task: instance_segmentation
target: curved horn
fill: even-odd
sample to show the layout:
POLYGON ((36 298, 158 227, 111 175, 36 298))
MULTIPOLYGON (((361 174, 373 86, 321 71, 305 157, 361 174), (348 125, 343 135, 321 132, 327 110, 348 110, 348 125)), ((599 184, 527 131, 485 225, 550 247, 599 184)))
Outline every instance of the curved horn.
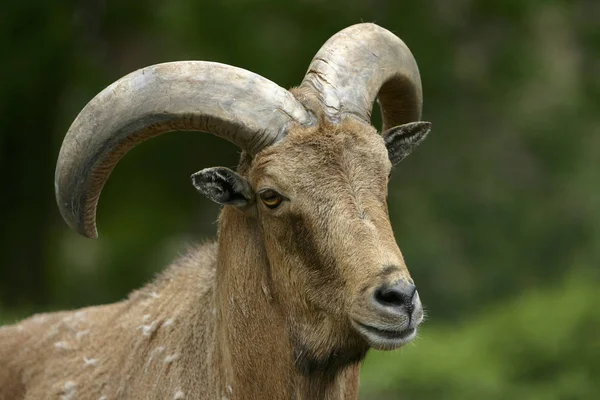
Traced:
POLYGON ((420 120, 422 105, 422 91, 419 71, 414 57, 403 41, 387 30, 371 23, 363 23, 348 27, 331 37, 321 48, 315 56, 300 87, 309 90, 315 94, 325 114, 331 121, 338 122, 345 114, 352 114, 370 123, 372 107, 376 96, 380 104, 383 122, 383 131, 404 123, 420 120))
POLYGON ((62 215, 69 226, 88 238, 96 238, 96 208, 100 193, 113 168, 126 152, 142 141, 170 131, 205 131, 230 141, 253 155, 283 137, 288 123, 311 124, 311 116, 289 92, 263 77, 242 69, 222 64, 197 61, 183 61, 150 66, 129 74, 106 88, 89 102, 72 124, 62 144, 55 174, 55 190, 57 202, 62 215))

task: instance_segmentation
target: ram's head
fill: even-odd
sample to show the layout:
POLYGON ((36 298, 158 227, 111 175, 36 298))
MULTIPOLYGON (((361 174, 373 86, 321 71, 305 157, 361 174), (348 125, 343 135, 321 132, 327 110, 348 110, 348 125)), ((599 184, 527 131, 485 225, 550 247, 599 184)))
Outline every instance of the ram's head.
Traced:
MULTIPOLYGON (((268 264, 272 293, 289 321, 291 336, 297 343, 298 358, 310 353, 312 361, 331 352, 326 349, 356 349, 357 358, 367 348, 394 349, 412 339, 423 316, 421 302, 393 235, 387 211, 387 186, 391 169, 412 151, 429 133, 429 123, 420 122, 422 99, 420 78, 415 60, 403 42, 390 32, 371 24, 359 24, 342 31, 331 38, 315 56, 300 87, 288 91, 266 79, 242 69, 215 63, 188 61, 155 65, 132 73, 107 88, 87 105, 70 129, 61 150, 56 175, 57 199, 64 217, 71 226, 87 237, 96 237, 95 213, 100 192, 114 166, 128 150, 148 138, 174 130, 206 131, 237 144, 243 151, 237 172, 223 167, 203 169, 192 176, 194 186, 209 198, 241 213, 259 236, 268 264), (382 112, 383 132, 379 134, 370 123, 372 106, 377 98, 382 112)), ((238 232, 249 233, 243 226, 221 226, 220 234, 235 238, 238 232)))

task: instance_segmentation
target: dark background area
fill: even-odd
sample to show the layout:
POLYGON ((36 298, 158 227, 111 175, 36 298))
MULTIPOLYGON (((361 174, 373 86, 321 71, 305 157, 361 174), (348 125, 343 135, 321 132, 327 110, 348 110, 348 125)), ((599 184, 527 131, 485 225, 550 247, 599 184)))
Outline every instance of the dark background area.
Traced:
POLYGON ((82 0, 76 1, 4 0, 0 14, 1 77, 0 86, 0 170, 2 174, 0 202, 0 322, 10 323, 31 313, 116 301, 148 281, 191 243, 215 236, 218 208, 195 192, 189 181, 189 174, 212 165, 236 166, 239 149, 209 135, 188 132, 158 137, 133 150, 116 168, 103 193, 99 207, 99 240, 80 238, 62 222, 53 197, 54 166, 64 133, 83 106, 107 85, 135 69, 161 62, 191 59, 217 61, 251 70, 287 88, 299 84, 313 55, 332 34, 357 22, 375 22, 397 34, 409 45, 419 64, 424 88, 424 117, 434 125, 430 138, 396 170, 390 186, 390 214, 395 233, 429 314, 418 342, 394 353, 372 352, 363 368, 361 384, 364 399, 595 399, 600 395, 600 272, 600 1, 451 0, 403 1, 309 0, 292 2, 235 0, 220 3, 195 0, 82 0))

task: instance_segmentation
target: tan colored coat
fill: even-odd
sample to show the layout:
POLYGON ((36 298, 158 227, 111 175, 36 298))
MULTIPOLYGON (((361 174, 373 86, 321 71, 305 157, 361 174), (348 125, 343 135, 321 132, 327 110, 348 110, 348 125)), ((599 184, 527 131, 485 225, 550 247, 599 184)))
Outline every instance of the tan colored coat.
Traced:
POLYGON ((351 324, 350 317, 372 318, 364 293, 388 280, 410 279, 390 225, 386 206, 387 178, 391 167, 383 140, 370 126, 350 118, 339 125, 292 129, 286 138, 251 159, 244 155, 238 171, 255 188, 272 185, 291 200, 275 211, 268 211, 259 201, 245 210, 225 206, 219 220, 219 243, 204 244, 171 266, 158 279, 120 303, 75 311, 36 315, 16 325, 0 328, 0 400, 69 399, 101 400, 134 399, 357 399, 360 362, 370 346, 351 324))

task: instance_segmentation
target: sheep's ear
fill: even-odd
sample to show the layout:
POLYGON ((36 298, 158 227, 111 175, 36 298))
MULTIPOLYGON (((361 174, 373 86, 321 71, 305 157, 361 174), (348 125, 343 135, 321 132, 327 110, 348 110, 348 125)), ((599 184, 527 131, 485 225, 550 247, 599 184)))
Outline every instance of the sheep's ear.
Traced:
POLYGON ((430 131, 432 123, 420 121, 418 122, 413 122, 397 126, 390 129, 383 133, 384 140, 388 151, 389 158, 394 166, 400 163, 405 158, 426 138, 430 131))
POLYGON ((192 183, 197 190, 211 200, 219 204, 241 207, 245 206, 253 202, 254 196, 253 190, 246 179, 230 169, 223 167, 213 167, 204 169, 195 173, 191 177, 192 183))

